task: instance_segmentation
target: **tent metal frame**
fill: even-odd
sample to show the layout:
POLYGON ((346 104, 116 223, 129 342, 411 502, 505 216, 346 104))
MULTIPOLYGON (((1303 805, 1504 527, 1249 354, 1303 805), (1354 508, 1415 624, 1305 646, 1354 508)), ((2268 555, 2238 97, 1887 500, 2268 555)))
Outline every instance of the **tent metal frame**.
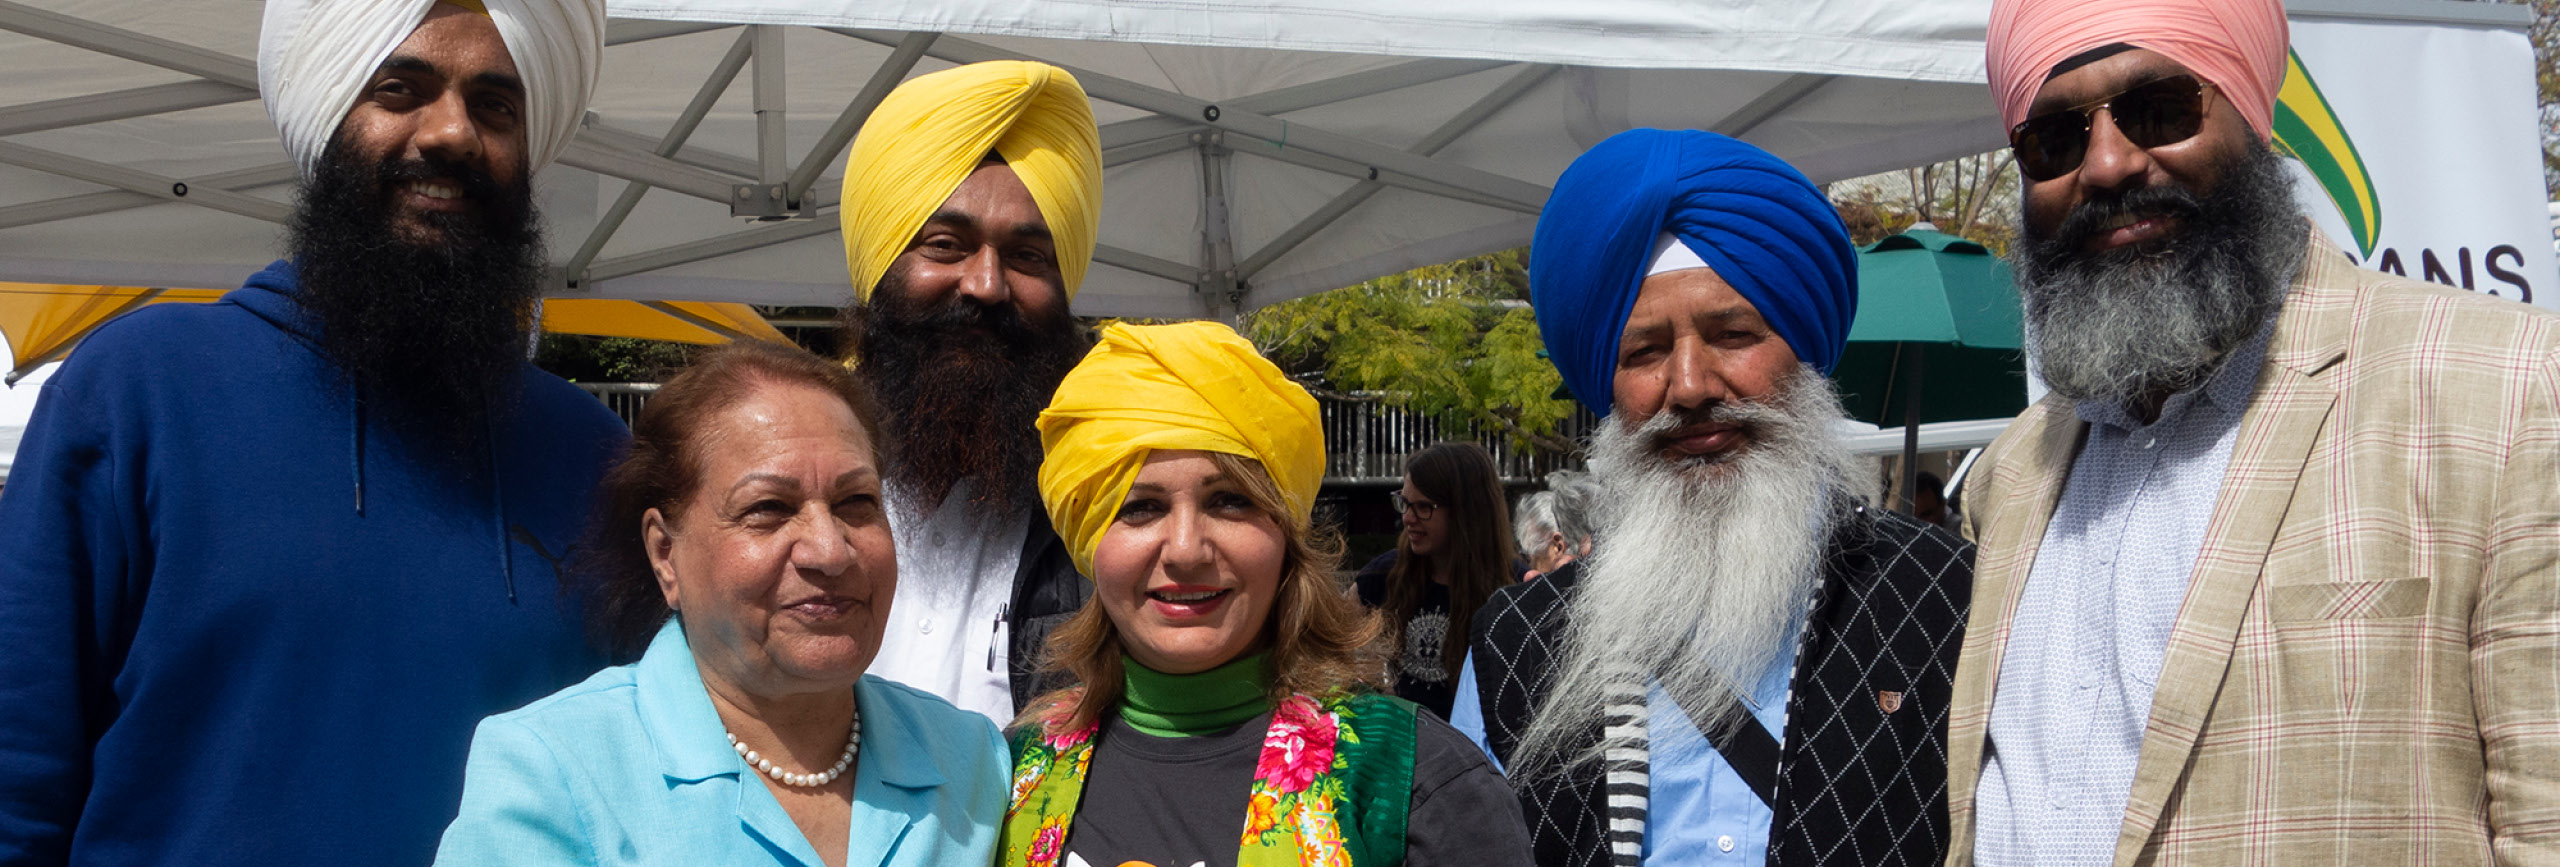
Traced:
MULTIPOLYGON (((1204 194, 1199 266, 1105 245, 1096 250, 1095 261, 1189 286, 1209 316, 1230 319, 1249 307, 1254 277, 1384 190, 1398 189, 1535 216, 1550 192, 1546 187, 1434 158, 1436 154, 1564 68, 1555 65, 1460 59, 1416 59, 1217 103, 1068 65, 1093 99, 1144 113, 1101 129, 1106 167, 1186 151, 1196 154, 1204 194), (1408 149, 1286 121, 1280 115, 1497 69, 1511 70, 1488 91, 1408 149), (1239 158, 1275 160, 1353 180, 1355 184, 1257 250, 1237 249, 1225 187, 1228 164, 1239 158)), ((737 38, 668 130, 654 134, 615 127, 592 113, 560 161, 626 183, 593 230, 561 263, 553 294, 578 296, 596 283, 832 233, 839 227, 833 192, 817 185, 885 95, 925 58, 957 64, 999 59, 1044 59, 947 34, 832 28, 815 29, 891 49, 889 56, 798 160, 786 151, 788 75, 782 25, 616 20, 608 26, 609 47, 717 30, 736 30, 737 38), (667 190, 756 223, 718 236, 605 258, 601 252, 650 190, 667 190), (750 76, 756 152, 748 158, 687 145, 740 74, 750 76)), ((0 0, 0 29, 183 73, 193 80, 0 107, 0 137, 170 113, 258 99, 253 61, 26 5, 0 0)), ((0 140, 0 162, 111 188, 0 208, 0 229, 174 202, 276 223, 289 219, 289 206, 245 192, 294 180, 294 167, 284 162, 192 178, 172 177, 0 140)), ((2378 18, 2453 25, 2518 27, 2532 20, 2527 7, 2447 0, 2292 0, 2292 16, 2378 18)), ((1708 127, 1738 137, 1819 92, 1834 76, 1802 73, 1708 127)))
MULTIPOLYGON (((1535 215, 1549 192, 1544 187, 1431 157, 1554 74, 1560 66, 1473 60, 1420 59, 1217 103, 1068 65, 1091 98, 1146 113, 1101 129, 1106 167, 1186 150, 1197 154, 1204 190, 1203 267, 1107 246, 1097 249, 1096 261, 1190 286, 1213 316, 1236 316, 1252 277, 1383 189, 1395 188, 1535 215), (1504 67, 1517 70, 1409 150, 1283 120, 1279 115, 1504 67), (1224 189, 1226 163, 1241 156, 1276 160, 1352 179, 1356 184, 1262 249, 1238 251, 1229 226, 1224 189)), ((657 135, 617 128, 591 114, 560 162, 626 182, 596 226, 560 264, 558 294, 575 295, 586 285, 836 232, 835 194, 815 183, 840 159, 872 109, 926 57, 955 64, 1001 59, 1043 59, 940 33, 811 28, 889 48, 890 54, 809 151, 795 159, 784 149, 790 118, 784 106, 788 85, 782 25, 696 24, 618 19, 610 22, 606 44, 620 46, 719 29, 739 34, 669 129, 657 135), (723 235, 607 258, 600 253, 650 190, 663 190, 726 207, 732 217, 757 223, 723 235), (739 76, 749 76, 757 148, 753 159, 686 146, 739 76)), ((195 80, 0 107, 0 137, 257 100, 254 62, 5 0, 0 0, 0 28, 193 76, 195 80)), ((113 189, 0 208, 0 229, 176 202, 279 224, 289 219, 289 206, 245 192, 296 179, 288 162, 192 178, 171 177, 0 140, 0 162, 113 189)))

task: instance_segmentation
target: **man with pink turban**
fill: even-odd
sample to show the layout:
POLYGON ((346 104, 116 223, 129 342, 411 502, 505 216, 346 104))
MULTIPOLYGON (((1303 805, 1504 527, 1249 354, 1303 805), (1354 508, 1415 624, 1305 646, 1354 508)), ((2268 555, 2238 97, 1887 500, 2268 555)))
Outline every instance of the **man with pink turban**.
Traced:
POLYGON ((1965 495, 1980 554, 1949 728, 1950 864, 2508 864, 2560 859, 2560 319, 2524 305, 2361 270, 2297 213, 2284 163, 2267 141, 2288 47, 2279 0, 1995 0, 1988 32, 1988 73, 2025 183, 2021 234, 2012 252, 2038 372, 2053 390, 1990 447, 1965 495))

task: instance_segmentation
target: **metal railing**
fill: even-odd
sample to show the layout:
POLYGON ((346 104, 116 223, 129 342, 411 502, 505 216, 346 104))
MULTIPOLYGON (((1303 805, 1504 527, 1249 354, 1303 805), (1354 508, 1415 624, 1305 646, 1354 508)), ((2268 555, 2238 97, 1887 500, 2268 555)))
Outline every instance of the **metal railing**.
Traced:
MULTIPOLYGON (((1522 443, 1504 431, 1474 422, 1447 426, 1426 414, 1370 401, 1319 397, 1320 412, 1327 449, 1326 484, 1394 484, 1401 481, 1405 462, 1412 454, 1441 441, 1473 441, 1489 450, 1505 483, 1535 483, 1554 470, 1583 468, 1582 455, 1546 450, 1522 443)), ((1583 441, 1595 422, 1587 410, 1579 409, 1559 426, 1557 436, 1575 442, 1583 441)))
MULTIPOLYGON (((1474 441, 1492 453, 1504 481, 1513 484, 1535 483, 1554 470, 1583 468, 1582 455, 1556 452, 1518 443, 1508 433, 1479 424, 1445 425, 1425 414, 1371 401, 1326 396, 1318 398, 1327 454, 1326 484, 1393 484, 1401 480, 1404 462, 1414 453, 1440 441, 1474 441)), ((595 395, 628 424, 659 386, 655 383, 581 383, 577 386, 595 395)), ((1559 427, 1558 436, 1577 442, 1583 441, 1596 421, 1587 410, 1578 410, 1559 427)))
POLYGON ((599 398, 628 426, 633 423, 639 410, 660 387, 660 383, 574 383, 580 388, 599 398))

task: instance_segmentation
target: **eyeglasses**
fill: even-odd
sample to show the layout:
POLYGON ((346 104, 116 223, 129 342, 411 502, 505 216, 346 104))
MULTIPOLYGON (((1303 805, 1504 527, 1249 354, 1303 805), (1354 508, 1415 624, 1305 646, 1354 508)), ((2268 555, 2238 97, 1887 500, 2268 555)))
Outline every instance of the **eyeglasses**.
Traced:
POLYGON ((1391 492, 1391 500, 1396 510, 1401 514, 1408 514, 1418 520, 1429 521, 1439 508, 1438 504, 1425 501, 1409 501, 1399 492, 1391 492))
POLYGON ((2022 175, 2032 181, 2046 181, 2070 173, 2083 163, 2096 110, 2108 110, 2117 130, 2133 145, 2147 150, 2192 139, 2201 130, 2207 107, 2206 92, 2213 86, 2186 74, 2150 81, 2095 101, 2029 118, 2010 129, 2011 149, 2022 175))

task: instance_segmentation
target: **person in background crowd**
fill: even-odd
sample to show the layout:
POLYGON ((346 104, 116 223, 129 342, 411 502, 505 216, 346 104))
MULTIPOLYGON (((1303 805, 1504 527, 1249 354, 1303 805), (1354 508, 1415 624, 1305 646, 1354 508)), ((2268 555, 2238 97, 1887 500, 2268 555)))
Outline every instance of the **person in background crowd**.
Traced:
POLYGON ((844 246, 855 296, 845 323, 857 372, 878 395, 903 453, 887 470, 889 514, 900 539, 900 598, 871 672, 926 690, 1001 723, 1047 685, 1036 677, 1036 657, 1048 631, 1080 607, 1088 590, 1039 508, 1034 481, 1039 459, 1034 418, 1089 344, 1068 308, 1093 259, 1101 191, 1100 147, 1088 99, 1068 71, 1036 62, 994 61, 917 76, 894 89, 865 122, 848 155, 842 197, 844 246))
POLYGON ((1912 516, 1924 522, 1953 533, 1960 533, 1961 515, 1951 508, 1945 496, 1946 482, 1934 473, 1924 471, 1916 474, 1912 516))
POLYGON ((1546 477, 1548 489, 1524 496, 1515 512, 1515 531, 1519 549, 1527 559, 1530 570, 1523 580, 1535 579, 1589 554, 1594 540, 1588 517, 1599 499, 1599 491, 1587 474, 1573 471, 1555 471, 1546 477))
POLYGON ((1516 583, 1521 573, 1499 472, 1489 452, 1475 443, 1443 442, 1415 453, 1407 460, 1403 487, 1393 495, 1403 529, 1396 549, 1366 565, 1355 577, 1356 598, 1385 614, 1392 656, 1389 661, 1396 695, 1424 706, 1445 720, 1451 711, 1459 671, 1475 614, 1496 589, 1516 583))
POLYGON ((1601 418, 1590 449, 1592 475, 1609 494, 1593 553, 1556 574, 1494 594, 1472 649, 1474 691, 1460 696, 1459 719, 1481 719, 1480 740, 1510 771, 1542 865, 1934 864, 1946 838, 1942 741, 1970 577, 1970 545, 1904 515, 1862 506, 1852 495, 1852 458, 1833 430, 1844 413, 1826 375, 1840 357, 1857 307, 1855 254, 1840 219, 1819 190, 1791 167, 1755 147, 1714 133, 1635 130, 1613 136, 1576 160, 1561 177, 1538 225, 1530 259, 1532 303, 1556 365, 1576 397, 1601 418))
POLYGON ((1529 864, 1525 830, 1498 773, 1461 735, 1408 702, 1378 694, 1364 681, 1378 618, 1337 593, 1332 576, 1340 548, 1310 520, 1326 460, 1316 402, 1224 324, 1196 322, 1164 326, 1113 325, 1062 385, 1039 423, 1045 453, 1039 482, 1048 513, 1097 587, 1090 603, 1051 638, 1052 661, 1082 684, 1041 698, 1017 725, 1016 767, 1000 865, 1380 865, 1506 867, 1529 864))
POLYGON ((869 390, 844 368, 793 347, 750 341, 714 348, 662 387, 640 413, 630 449, 604 480, 604 506, 583 549, 581 569, 595 584, 594 619, 619 654, 639 658, 480 725, 473 739, 460 814, 444 835, 436 863, 449 865, 760 864, 850 866, 988 864, 1004 807, 1008 753, 993 723, 921 691, 864 674, 893 606, 897 560, 882 500, 880 467, 891 450, 869 390))
POLYGON ((530 182, 576 134, 602 58, 605 13, 601 0, 463 0, 401 3, 271 0, 264 8, 257 63, 261 97, 302 177, 285 240, 287 255, 214 304, 153 306, 101 326, 44 387, 0 502, 0 628, 10 656, 0 667, 0 864, 418 864, 456 811, 471 726, 590 674, 605 661, 588 647, 558 565, 585 521, 592 488, 626 431, 599 401, 525 361, 545 256, 530 182))
POLYGON ((1997 0, 1987 31, 1988 73, 2025 184, 2019 237, 2011 252, 2038 370, 2052 392, 2007 429, 1977 463, 1964 500, 1982 552, 1975 625, 1964 643, 1948 756, 1954 864, 2522 864, 2560 861, 2560 396, 2560 318, 2522 304, 2360 270, 2302 217, 2272 135, 2288 63, 2287 15, 2278 0, 1997 0))

